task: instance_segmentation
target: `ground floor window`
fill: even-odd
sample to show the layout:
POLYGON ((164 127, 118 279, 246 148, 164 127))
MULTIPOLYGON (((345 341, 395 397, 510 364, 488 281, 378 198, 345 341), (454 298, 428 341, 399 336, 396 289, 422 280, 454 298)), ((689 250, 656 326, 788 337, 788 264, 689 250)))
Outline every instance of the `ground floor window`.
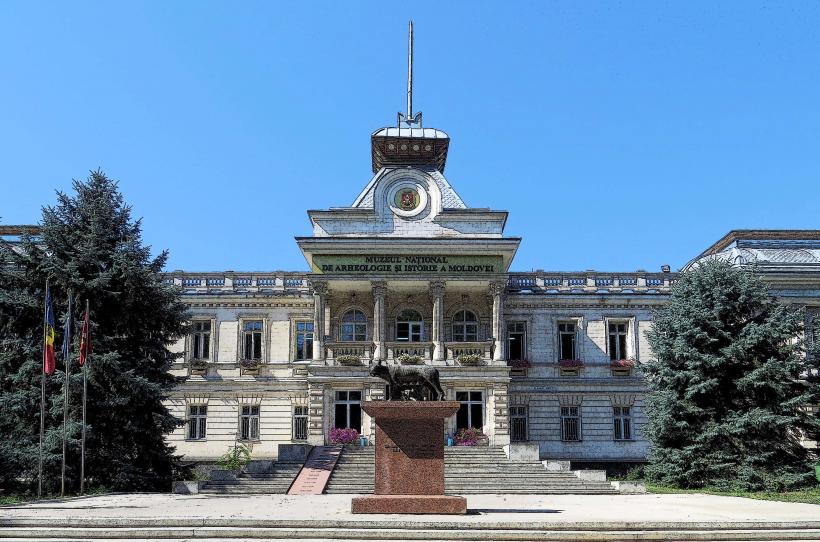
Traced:
POLYGON ((260 405, 242 405, 240 413, 240 440, 259 440, 260 412, 260 405))
POLYGON ((188 425, 187 438, 190 440, 200 440, 206 438, 206 433, 207 405, 189 405, 188 410, 188 417, 187 421, 188 425))
POLYGON ((510 406, 510 435, 511 441, 516 442, 527 441, 527 406, 510 406))
POLYGON ((484 404, 482 391, 465 391, 461 392, 456 392, 456 399, 460 404, 456 419, 457 429, 476 428, 480 429, 484 426, 483 411, 484 404))
POLYGON ((292 438, 295 440, 307 440, 308 434, 308 406, 295 406, 293 412, 293 431, 292 438))
POLYGON ((562 440, 567 441, 580 441, 580 422, 579 407, 575 406, 569 407, 561 407, 561 424, 562 440))
POLYGON ((632 440, 631 421, 631 407, 614 407, 614 440, 632 440))
POLYGON ((334 409, 335 413, 334 427, 339 428, 354 428, 361 434, 361 391, 335 391, 334 409))

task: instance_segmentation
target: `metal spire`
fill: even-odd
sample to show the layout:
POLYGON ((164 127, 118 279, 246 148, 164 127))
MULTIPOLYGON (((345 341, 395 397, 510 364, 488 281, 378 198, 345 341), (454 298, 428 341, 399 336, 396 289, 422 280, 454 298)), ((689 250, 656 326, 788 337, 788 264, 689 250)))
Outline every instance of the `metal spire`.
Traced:
POLYGON ((408 25, 408 68, 407 91, 407 114, 398 113, 398 124, 400 128, 404 124, 409 127, 416 125, 421 128, 422 122, 422 113, 420 112, 413 114, 413 99, 412 97, 413 87, 413 23, 411 19, 408 25))

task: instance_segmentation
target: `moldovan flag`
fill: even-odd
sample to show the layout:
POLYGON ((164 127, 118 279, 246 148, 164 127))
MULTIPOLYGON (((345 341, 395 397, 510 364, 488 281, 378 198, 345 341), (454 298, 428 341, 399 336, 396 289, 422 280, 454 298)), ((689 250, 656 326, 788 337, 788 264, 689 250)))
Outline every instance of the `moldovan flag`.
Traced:
POLYGON ((91 350, 90 349, 89 318, 88 307, 86 307, 81 332, 79 359, 79 365, 82 367, 85 363, 91 350))
POLYGON ((45 328, 44 339, 43 366, 43 371, 45 375, 53 375, 56 369, 56 364, 54 348, 55 336, 55 321, 51 293, 50 289, 46 286, 46 295, 45 320, 44 324, 45 328))

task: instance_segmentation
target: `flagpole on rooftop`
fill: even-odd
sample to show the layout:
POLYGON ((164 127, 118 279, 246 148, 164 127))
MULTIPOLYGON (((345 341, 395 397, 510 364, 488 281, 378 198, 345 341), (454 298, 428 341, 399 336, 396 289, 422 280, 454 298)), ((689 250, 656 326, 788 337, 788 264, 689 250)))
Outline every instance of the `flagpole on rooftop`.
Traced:
POLYGON ((83 344, 81 344, 81 357, 83 357, 82 369, 83 375, 82 419, 81 455, 80 490, 80 495, 84 494, 85 461, 86 425, 86 409, 87 387, 87 377, 88 369, 86 365, 88 361, 88 346, 87 346, 89 331, 89 302, 87 298, 86 305, 81 342, 85 341, 86 352, 83 352, 83 344))
POLYGON ((41 388, 40 423, 39 446, 38 483, 38 497, 42 497, 43 467, 43 450, 44 428, 45 415, 44 414, 45 393, 46 361, 46 339, 48 323, 48 294, 49 282, 47 278, 46 283, 46 291, 44 303, 43 338, 43 361, 41 369, 41 388))
POLYGON ((71 323, 73 307, 72 298, 72 292, 69 288, 68 297, 68 314, 66 318, 64 333, 63 352, 65 367, 64 406, 63 429, 62 456, 61 493, 61 498, 65 493, 66 447, 67 433, 67 422, 69 395, 70 373, 71 335, 71 323))

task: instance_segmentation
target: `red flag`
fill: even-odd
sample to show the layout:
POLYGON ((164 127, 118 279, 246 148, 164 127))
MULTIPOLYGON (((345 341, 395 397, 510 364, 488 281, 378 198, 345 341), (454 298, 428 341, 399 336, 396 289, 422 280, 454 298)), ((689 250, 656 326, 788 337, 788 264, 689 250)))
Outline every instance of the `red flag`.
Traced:
POLYGON ((89 326, 89 318, 88 305, 85 311, 81 333, 80 345, 79 362, 80 367, 84 365, 90 353, 91 348, 89 326))
POLYGON ((55 335, 55 321, 51 293, 50 289, 46 286, 45 316, 44 327, 45 325, 44 340, 43 363, 43 370, 44 374, 49 376, 55 373, 56 367, 56 362, 54 349, 55 335))

